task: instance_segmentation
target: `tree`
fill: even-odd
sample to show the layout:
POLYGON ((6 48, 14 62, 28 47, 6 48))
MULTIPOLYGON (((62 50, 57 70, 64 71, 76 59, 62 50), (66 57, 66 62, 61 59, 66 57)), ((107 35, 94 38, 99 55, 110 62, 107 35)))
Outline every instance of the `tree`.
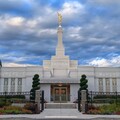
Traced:
POLYGON ((86 75, 83 74, 81 77, 80 82, 80 91, 83 90, 87 90, 88 91, 87 87, 88 88, 87 82, 88 84, 88 80, 86 79, 86 75))
POLYGON ((37 74, 35 74, 33 78, 32 87, 31 91, 30 92, 30 99, 31 101, 35 101, 35 91, 40 89, 40 82, 39 75, 37 74))

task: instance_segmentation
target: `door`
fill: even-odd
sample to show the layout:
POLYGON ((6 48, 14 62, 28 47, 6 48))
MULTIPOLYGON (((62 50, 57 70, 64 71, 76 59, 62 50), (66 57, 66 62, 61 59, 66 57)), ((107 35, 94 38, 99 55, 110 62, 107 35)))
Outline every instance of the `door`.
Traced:
POLYGON ((67 100, 67 87, 55 87, 54 90, 54 102, 66 102, 67 100))

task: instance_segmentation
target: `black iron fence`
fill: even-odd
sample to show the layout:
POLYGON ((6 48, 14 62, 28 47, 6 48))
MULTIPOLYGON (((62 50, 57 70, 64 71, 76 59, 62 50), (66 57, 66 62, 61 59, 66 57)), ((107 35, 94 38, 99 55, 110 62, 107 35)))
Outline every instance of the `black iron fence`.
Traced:
POLYGON ((30 95, 30 92, 26 91, 27 92, 0 92, 0 96, 5 96, 6 95, 11 96, 14 95, 12 96, 17 95, 30 95))
MULTIPOLYGON (((41 112, 44 110, 45 99, 44 101, 44 91, 41 91, 40 96, 40 107, 41 105, 40 110, 38 109, 39 103, 38 105, 39 101, 39 99, 37 103, 36 101, 31 101, 30 98, 30 92, 26 91, 27 92, 0 92, 0 107, 2 107, 6 105, 9 105, 22 106, 22 108, 24 104, 24 108, 25 107, 29 110, 30 110, 34 113, 38 113, 38 111, 42 111, 41 112)), ((37 99, 36 97, 35 99, 37 99)))
POLYGON ((89 91, 88 94, 88 98, 87 96, 88 100, 88 104, 92 106, 92 105, 99 104, 99 105, 102 104, 100 105, 105 104, 109 104, 116 103, 114 104, 120 103, 120 92, 101 92, 89 91))
POLYGON ((26 91, 27 92, 0 92, 0 100, 3 100, 8 101, 14 103, 25 103, 30 101, 30 92, 26 91))

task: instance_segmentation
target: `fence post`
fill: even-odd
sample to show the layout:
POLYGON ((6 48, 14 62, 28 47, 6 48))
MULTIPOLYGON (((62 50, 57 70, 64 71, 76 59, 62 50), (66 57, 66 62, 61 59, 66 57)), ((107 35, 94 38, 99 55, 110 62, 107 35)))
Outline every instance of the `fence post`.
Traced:
POLYGON ((41 108, 40 103, 40 90, 36 90, 35 93, 35 104, 36 102, 35 106, 36 104, 36 109, 35 111, 38 115, 40 112, 40 106, 41 108))
POLYGON ((80 90, 78 90, 78 111, 80 112, 81 111, 80 108, 80 90))
POLYGON ((82 107, 81 105, 81 110, 84 114, 86 111, 86 107, 87 109, 86 104, 87 100, 87 96, 86 92, 87 94, 86 90, 82 90, 81 93, 81 103, 82 107))
POLYGON ((117 104, 117 91, 115 92, 116 94, 116 106, 117 104))
POLYGON ((42 91, 41 95, 42 93, 41 98, 41 113, 44 109, 44 91, 42 89, 42 91))
POLYGON ((5 103, 6 105, 7 97, 6 96, 7 92, 5 90, 5 103))
POLYGON ((91 97, 91 107, 92 105, 92 91, 90 91, 91 97))

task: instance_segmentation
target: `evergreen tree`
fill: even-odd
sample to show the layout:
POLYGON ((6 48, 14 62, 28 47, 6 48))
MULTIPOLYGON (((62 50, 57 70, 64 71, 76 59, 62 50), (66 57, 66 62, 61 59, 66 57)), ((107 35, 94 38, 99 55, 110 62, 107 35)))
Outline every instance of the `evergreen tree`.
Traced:
POLYGON ((83 74, 81 77, 80 82, 80 91, 83 90, 87 90, 88 91, 87 87, 88 88, 87 82, 88 84, 88 80, 86 79, 86 75, 83 74))
POLYGON ((39 75, 37 74, 35 74, 33 78, 32 87, 31 91, 30 92, 30 99, 31 101, 35 101, 35 91, 40 89, 40 82, 39 75))

